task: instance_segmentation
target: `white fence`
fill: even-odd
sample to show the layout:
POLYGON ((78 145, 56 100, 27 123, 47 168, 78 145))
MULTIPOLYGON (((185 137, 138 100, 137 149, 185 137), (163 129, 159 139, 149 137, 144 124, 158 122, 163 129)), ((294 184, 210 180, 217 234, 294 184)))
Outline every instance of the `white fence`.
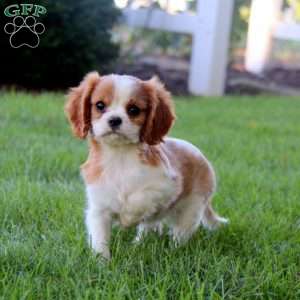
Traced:
POLYGON ((192 34, 193 40, 189 74, 189 90, 192 94, 197 95, 217 96, 222 95, 224 91, 231 27, 234 0, 197 0, 197 9, 195 14, 186 12, 174 15, 168 14, 167 12, 157 9, 133 9, 129 8, 124 10, 124 14, 127 24, 131 26, 136 26, 182 33, 192 34))
POLYGON ((251 14, 250 18, 245 65, 247 70, 254 73, 261 73, 268 66, 269 60, 272 50, 272 46, 274 38, 281 39, 300 40, 300 25, 292 20, 282 20, 282 12, 283 0, 252 0, 251 14))

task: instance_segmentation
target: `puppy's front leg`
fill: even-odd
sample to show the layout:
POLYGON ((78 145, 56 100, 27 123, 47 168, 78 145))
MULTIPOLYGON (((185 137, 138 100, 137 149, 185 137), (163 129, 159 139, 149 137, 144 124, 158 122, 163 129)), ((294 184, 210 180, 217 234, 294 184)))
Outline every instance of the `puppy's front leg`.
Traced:
POLYGON ((101 254, 105 259, 110 259, 109 243, 111 232, 111 216, 109 212, 105 211, 101 211, 90 208, 88 208, 86 212, 86 224, 87 226, 89 243, 94 251, 101 254))

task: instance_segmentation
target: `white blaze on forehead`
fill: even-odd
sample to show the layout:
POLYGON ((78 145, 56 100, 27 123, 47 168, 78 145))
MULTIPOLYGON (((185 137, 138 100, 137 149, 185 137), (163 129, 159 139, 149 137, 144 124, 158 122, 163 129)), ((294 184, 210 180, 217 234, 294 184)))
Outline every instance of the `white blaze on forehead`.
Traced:
POLYGON ((136 88, 137 83, 137 79, 131 76, 125 75, 111 75, 112 77, 113 82, 114 86, 114 94, 113 105, 122 105, 126 103, 130 98, 133 92, 136 88))

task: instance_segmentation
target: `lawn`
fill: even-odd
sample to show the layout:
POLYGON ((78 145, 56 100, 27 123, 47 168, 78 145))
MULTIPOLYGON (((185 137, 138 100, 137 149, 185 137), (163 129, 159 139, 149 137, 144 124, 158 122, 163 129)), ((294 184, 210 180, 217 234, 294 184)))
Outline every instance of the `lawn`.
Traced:
POLYGON ((218 180, 218 191, 214 199, 215 207, 221 215, 230 219, 230 225, 214 232, 199 230, 188 244, 176 249, 167 237, 159 238, 154 234, 149 235, 141 245, 132 245, 134 229, 127 231, 115 227, 111 246, 113 259, 107 264, 93 256, 87 246, 83 218, 85 202, 84 187, 79 175, 78 167, 85 159, 87 152, 85 143, 72 137, 63 113, 63 95, 46 93, 33 95, 13 92, 0 94, 0 166, 0 299, 216 299, 300 299, 300 101, 296 99, 271 97, 243 97, 219 99, 192 98, 176 100, 177 121, 171 135, 189 140, 200 147, 216 168, 218 180))

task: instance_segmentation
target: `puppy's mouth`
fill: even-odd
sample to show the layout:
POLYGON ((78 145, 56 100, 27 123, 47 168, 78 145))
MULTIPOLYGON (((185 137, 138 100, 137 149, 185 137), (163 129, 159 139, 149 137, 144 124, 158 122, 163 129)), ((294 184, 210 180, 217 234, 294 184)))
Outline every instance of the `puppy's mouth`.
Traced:
POLYGON ((125 138, 127 137, 119 131, 117 130, 113 130, 108 132, 107 132, 102 135, 102 137, 115 136, 119 136, 125 138))
POLYGON ((101 138, 107 143, 113 145, 117 145, 132 144, 132 140, 126 135, 118 130, 111 130, 107 132, 103 134, 102 134, 101 138))

